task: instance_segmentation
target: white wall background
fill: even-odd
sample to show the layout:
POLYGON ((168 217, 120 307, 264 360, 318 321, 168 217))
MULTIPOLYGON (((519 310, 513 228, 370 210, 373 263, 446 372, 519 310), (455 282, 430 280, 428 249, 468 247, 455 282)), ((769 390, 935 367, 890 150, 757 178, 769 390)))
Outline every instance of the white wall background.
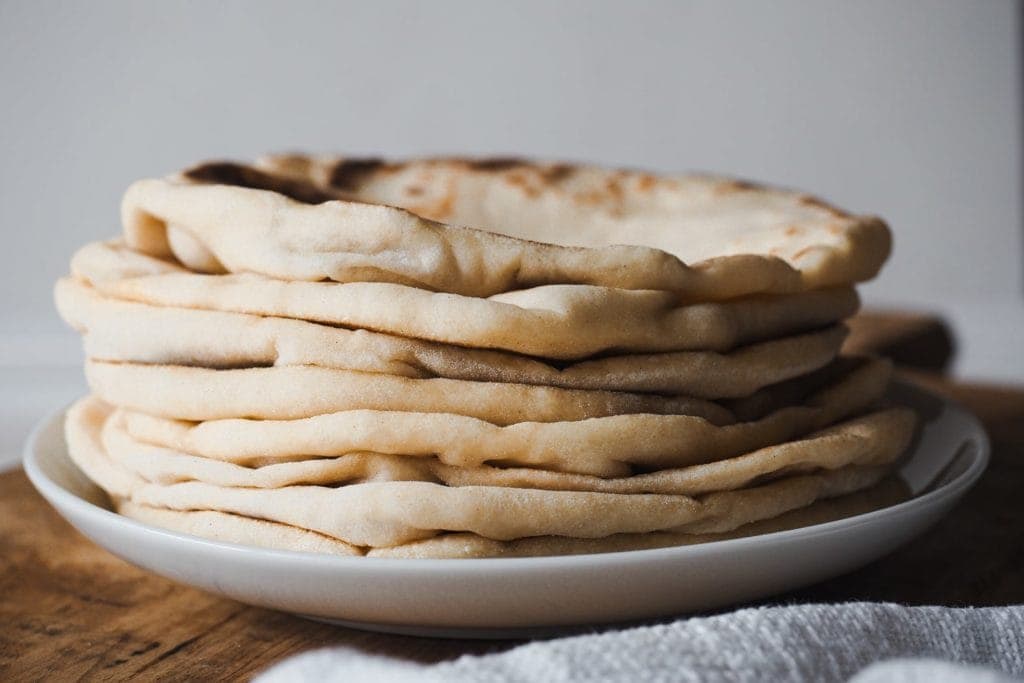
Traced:
POLYGON ((0 260, 0 365, 79 362, 77 340, 53 314, 49 290, 78 244, 117 232, 118 197, 131 180, 170 171, 207 157, 251 157, 267 150, 307 150, 400 155, 436 152, 521 154, 671 170, 702 169, 731 173, 811 190, 851 209, 882 214, 894 227, 897 249, 882 277, 866 288, 868 302, 913 305, 951 316, 963 344, 959 371, 971 376, 1024 379, 1024 220, 1022 216, 1021 29, 1017 4, 1009 0, 658 2, 39 2, 0 0, 0 260))

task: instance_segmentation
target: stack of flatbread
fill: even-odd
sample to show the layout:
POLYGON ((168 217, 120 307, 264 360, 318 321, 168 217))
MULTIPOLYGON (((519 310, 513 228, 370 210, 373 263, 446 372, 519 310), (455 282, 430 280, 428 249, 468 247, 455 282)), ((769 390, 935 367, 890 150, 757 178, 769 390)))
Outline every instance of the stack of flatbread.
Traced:
POLYGON ((874 492, 912 439, 914 415, 883 400, 891 369, 880 359, 839 357, 845 319, 859 307, 853 284, 875 276, 891 248, 889 231, 880 219, 850 215, 806 195, 709 177, 664 177, 629 171, 505 160, 429 159, 400 163, 287 155, 250 164, 208 163, 167 178, 136 182, 123 197, 121 238, 82 247, 55 291, 59 311, 84 337, 89 395, 67 412, 66 434, 71 456, 123 514, 159 526, 205 537, 271 548, 384 557, 467 557, 554 554, 665 546, 745 533, 851 506, 857 492, 874 492))

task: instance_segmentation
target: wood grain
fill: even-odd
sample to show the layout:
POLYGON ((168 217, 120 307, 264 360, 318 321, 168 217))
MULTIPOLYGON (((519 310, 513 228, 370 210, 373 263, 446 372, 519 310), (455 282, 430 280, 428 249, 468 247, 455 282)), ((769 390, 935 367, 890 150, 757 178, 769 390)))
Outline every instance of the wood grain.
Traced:
MULTIPOLYGON (((512 647, 514 642, 446 641, 364 633, 316 623, 218 598, 138 570, 102 550, 78 534, 36 494, 21 471, 0 474, 0 680, 244 680, 286 656, 326 645, 342 645, 417 661, 435 661, 512 647)), ((934 375, 910 374, 913 378, 959 400, 983 419, 993 439, 993 463, 976 487, 948 518, 924 536, 888 557, 854 573, 768 602, 886 600, 908 603, 976 606, 1024 603, 1024 507, 1020 503, 1024 479, 1024 389, 952 383, 934 375)))
POLYGON ((501 644, 433 640, 375 635, 326 625, 222 599, 144 572, 109 554, 77 533, 36 493, 21 470, 0 474, 0 659, 0 680, 121 680, 133 678, 160 680, 243 680, 287 655, 327 645, 345 645, 427 661, 491 649, 501 644))

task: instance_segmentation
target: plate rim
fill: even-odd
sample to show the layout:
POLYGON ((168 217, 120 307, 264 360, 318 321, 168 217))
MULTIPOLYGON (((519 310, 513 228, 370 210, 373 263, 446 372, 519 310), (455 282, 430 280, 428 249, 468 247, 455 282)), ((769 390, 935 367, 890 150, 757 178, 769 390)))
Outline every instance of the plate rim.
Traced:
MULTIPOLYGON (((890 387, 939 400, 970 428, 979 448, 972 462, 964 471, 935 489, 899 503, 848 517, 808 526, 738 538, 656 548, 592 553, 526 557, 450 558, 390 558, 340 555, 266 548, 209 539, 165 529, 134 520, 88 501, 55 481, 44 473, 40 464, 40 440, 51 430, 58 430, 61 441, 65 439, 59 424, 69 406, 63 407, 44 416, 33 427, 25 442, 22 463, 25 473, 35 488, 60 515, 77 528, 63 513, 62 506, 108 525, 120 526, 134 533, 159 537, 163 542, 197 546, 212 552, 229 553, 256 560, 279 563, 309 563, 330 568, 333 564, 339 571, 354 567, 369 568, 395 573, 507 571, 545 571, 553 568, 572 569, 572 565, 587 566, 595 563, 623 565, 672 560, 678 556, 737 551, 809 537, 838 533, 875 522, 882 517, 903 516, 946 499, 956 499, 975 484, 989 464, 991 448, 988 433, 978 418, 956 401, 916 384, 896 378, 890 387)), ((65 442, 63 456, 69 460, 65 442)), ((92 541, 105 548, 105 544, 92 541)))

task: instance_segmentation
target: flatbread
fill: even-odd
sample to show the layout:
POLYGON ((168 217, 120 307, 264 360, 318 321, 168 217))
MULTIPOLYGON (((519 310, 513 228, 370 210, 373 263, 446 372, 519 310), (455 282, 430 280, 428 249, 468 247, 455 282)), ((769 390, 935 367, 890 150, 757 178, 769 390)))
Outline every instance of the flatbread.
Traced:
POLYGON ((720 533, 806 505, 820 498, 845 494, 875 484, 889 471, 883 467, 850 467, 835 471, 787 478, 758 487, 709 495, 699 498, 651 494, 632 495, 472 486, 451 487, 425 482, 387 482, 355 484, 341 487, 297 486, 274 489, 229 488, 194 482, 163 486, 149 484, 133 492, 131 500, 144 505, 183 510, 218 510, 305 528, 355 545, 376 547, 391 546, 433 536, 442 531, 468 531, 497 541, 544 535, 597 538, 615 534, 668 530, 698 533, 720 533))
MULTIPOLYGON (((175 510, 213 510, 281 523, 313 531, 359 546, 391 546, 427 538, 445 531, 466 531, 497 540, 547 535, 595 538, 621 533, 637 533, 658 530, 720 532, 812 503, 817 498, 838 495, 869 486, 884 475, 885 467, 848 467, 831 472, 787 478, 770 484, 736 492, 715 493, 700 498, 651 494, 635 495, 472 486, 450 487, 432 483, 407 481, 363 483, 332 488, 317 486, 292 486, 276 489, 230 488, 195 482, 165 486, 147 483, 131 489, 124 498, 138 504, 175 510)), ((102 471, 90 463, 110 460, 102 445, 102 421, 68 426, 70 456, 91 477, 102 471)), ((85 410, 68 412, 70 420, 89 415, 85 410)), ((108 491, 107 482, 97 478, 96 483, 108 491)))
POLYGON ((432 467, 432 473, 440 482, 450 486, 496 486, 553 490, 589 491, 625 494, 651 493, 693 495, 737 489, 781 475, 836 469, 850 465, 881 465, 891 462, 904 452, 914 432, 915 417, 912 411, 905 409, 888 409, 842 422, 799 439, 765 447, 742 455, 686 467, 666 469, 619 478, 607 478, 530 468, 485 466, 464 468, 441 464, 432 467))
POLYGON ((689 534, 666 532, 653 532, 645 534, 619 534, 597 539, 579 539, 547 536, 505 541, 497 541, 466 533, 441 534, 432 538, 392 547, 364 549, 303 529, 227 513, 208 511, 182 511, 154 508, 124 501, 117 508, 119 513, 150 525, 213 540, 281 550, 404 559, 457 559, 499 557, 525 557, 626 551, 703 543, 788 530, 828 522, 894 505, 909 498, 905 484, 896 477, 891 476, 864 490, 831 499, 824 499, 774 518, 748 524, 723 534, 689 534))
POLYGON ((139 441, 242 465, 267 464, 311 457, 327 457, 359 452, 438 458, 442 463, 460 468, 487 464, 534 468, 604 477, 625 476, 634 467, 651 470, 711 462, 787 441, 864 412, 884 394, 891 374, 891 365, 884 361, 867 361, 795 405, 784 406, 756 421, 717 426, 699 417, 635 414, 566 422, 524 422, 501 427, 472 417, 437 413, 413 413, 378 411, 347 411, 298 420, 214 420, 198 423, 170 420, 134 411, 123 411, 121 421, 126 432, 139 441))
POLYGON ((100 360, 222 368, 307 365, 379 373, 419 379, 438 377, 475 381, 504 382, 582 389, 679 394, 710 399, 744 397, 766 386, 819 369, 835 358, 847 332, 842 325, 742 347, 728 353, 702 351, 612 356, 561 365, 510 353, 466 348, 361 330, 353 330, 298 320, 216 311, 147 305, 104 297, 90 286, 70 277, 58 281, 54 295, 62 317, 83 336, 87 356, 100 360))
POLYGON ((69 457, 87 477, 111 496, 116 501, 128 498, 133 491, 146 484, 146 480, 120 464, 114 462, 108 455, 102 439, 102 431, 113 409, 110 405, 91 397, 86 397, 74 403, 66 412, 64 424, 65 440, 67 444, 69 457))
POLYGON ((234 418, 289 420, 344 411, 361 410, 447 413, 477 418, 496 425, 530 422, 572 421, 605 416, 637 413, 694 415, 719 425, 734 422, 731 411, 711 401, 682 397, 566 389, 541 386, 442 379, 418 379, 310 366, 294 366, 221 370, 191 367, 116 363, 88 359, 85 364, 86 377, 93 392, 111 404, 164 417, 195 421, 234 418))
POLYGON ((846 467, 817 474, 792 476, 756 487, 695 497, 651 494, 634 495, 473 486, 450 487, 424 482, 393 482, 356 484, 335 488, 296 486, 266 490, 221 487, 197 482, 161 486, 132 480, 128 491, 112 491, 112 482, 102 478, 122 468, 105 453, 102 431, 110 408, 95 400, 85 400, 69 410, 67 427, 69 452, 73 461, 115 497, 115 503, 129 502, 155 508, 184 511, 215 511, 274 522, 319 533, 357 546, 388 547, 432 537, 440 532, 465 531, 494 540, 506 541, 532 536, 567 536, 575 538, 601 538, 617 534, 632 534, 666 530, 685 533, 724 533, 754 521, 769 518, 810 504, 816 499, 842 495, 873 485, 883 477, 888 467, 846 467))
POLYGON ((125 515, 200 536, 261 547, 352 555, 436 557, 549 554, 691 542, 721 535, 873 485, 885 476, 914 433, 914 415, 904 408, 877 408, 892 369, 884 361, 834 360, 846 330, 839 323, 860 305, 852 284, 874 277, 890 250, 889 230, 878 218, 853 216, 808 196, 724 179, 671 177, 559 164, 431 159, 402 163, 293 156, 267 158, 252 166, 217 162, 130 187, 122 203, 123 239, 82 248, 55 292, 62 316, 85 335, 87 379, 95 393, 69 409, 65 430, 70 456, 125 515))
POLYGON ((129 501, 121 501, 116 506, 117 511, 122 515, 150 525, 211 540, 267 549, 349 556, 359 556, 364 554, 360 548, 336 539, 303 529, 277 523, 214 511, 196 511, 184 512, 138 505, 129 501))
POLYGON ((763 188, 729 179, 698 177, 658 177, 643 173, 558 164, 430 159, 399 163, 291 158, 284 164, 269 161, 259 168, 227 163, 206 164, 170 178, 138 181, 127 190, 121 208, 127 244, 160 258, 174 257, 196 272, 253 272, 285 280, 395 283, 480 298, 541 285, 581 284, 640 290, 671 290, 690 301, 718 300, 760 292, 788 292, 846 284, 874 277, 889 252, 891 237, 879 218, 853 216, 804 194, 763 188), (497 231, 465 229, 460 224, 497 231))
POLYGON ((806 507, 798 508, 775 517, 747 524, 729 532, 713 534, 654 532, 639 534, 620 534, 594 539, 583 539, 549 536, 527 538, 508 541, 498 541, 467 533, 440 534, 431 538, 391 547, 369 549, 366 555, 370 557, 401 559, 454 559, 528 557, 629 551, 695 544, 761 535, 821 524, 881 509, 907 500, 910 496, 906 485, 897 476, 889 476, 871 487, 838 497, 821 499, 806 507))
POLYGON ((463 559, 489 557, 533 557, 545 555, 577 555, 589 553, 606 553, 707 543, 754 536, 833 521, 887 507, 908 500, 906 485, 895 476, 889 476, 878 483, 852 494, 832 499, 824 499, 773 518, 746 524, 726 533, 675 533, 668 531, 653 531, 649 533, 624 533, 599 539, 572 539, 565 537, 537 537, 512 541, 495 541, 467 533, 443 533, 430 539, 388 548, 360 548, 293 526, 223 512, 166 510, 123 501, 117 508, 120 513, 144 523, 215 541, 282 550, 401 559, 463 559))
POLYGON ((755 296, 723 302, 685 305, 674 292, 618 289, 583 285, 553 285, 503 293, 486 299, 434 292, 397 284, 369 282, 336 283, 277 280, 256 274, 200 275, 167 261, 142 255, 115 243, 93 243, 78 251, 72 261, 72 274, 107 297, 161 306, 225 311, 312 321, 476 348, 498 349, 545 358, 578 359, 604 352, 726 351, 745 344, 782 337, 831 325, 855 313, 860 303, 851 286, 774 296, 755 296))
POLYGON ((692 495, 735 489, 786 474, 838 469, 850 465, 883 465, 895 460, 906 448, 914 431, 915 419, 913 411, 895 407, 848 420, 796 440, 709 463, 614 478, 605 478, 523 467, 453 466, 434 458, 355 452, 336 457, 295 460, 249 467, 145 443, 131 436, 124 428, 124 414, 115 412, 104 424, 102 438, 105 451, 114 462, 150 482, 165 485, 194 481, 229 487, 272 488, 308 484, 334 486, 371 481, 430 481, 451 486, 486 486, 631 494, 650 493, 692 495))

